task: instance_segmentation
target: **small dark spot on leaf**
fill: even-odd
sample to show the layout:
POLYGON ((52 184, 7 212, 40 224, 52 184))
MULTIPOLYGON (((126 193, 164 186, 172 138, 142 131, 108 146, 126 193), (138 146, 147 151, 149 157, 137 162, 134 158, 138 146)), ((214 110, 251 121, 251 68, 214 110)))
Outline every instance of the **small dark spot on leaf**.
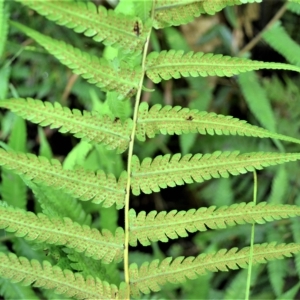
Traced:
POLYGON ((140 30, 138 21, 136 21, 134 25, 134 28, 133 30, 136 34, 138 38, 140 34, 140 30))
POLYGON ((186 120, 191 121, 194 119, 193 116, 188 116, 186 119, 186 120))
POLYGON ((115 123, 121 119, 117 117, 116 118, 115 116, 114 123, 115 123))

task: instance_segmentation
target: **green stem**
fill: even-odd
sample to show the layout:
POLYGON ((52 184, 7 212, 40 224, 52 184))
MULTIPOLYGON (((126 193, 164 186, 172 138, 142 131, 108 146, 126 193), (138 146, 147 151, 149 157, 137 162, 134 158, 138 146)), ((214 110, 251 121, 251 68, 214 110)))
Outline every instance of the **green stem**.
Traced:
MULTIPOLYGON (((253 248, 254 242, 255 226, 255 222, 253 222, 252 226, 251 235, 251 239, 250 250, 248 268, 248 273, 247 277, 246 292, 245 299, 248 300, 249 300, 251 284, 252 263, 253 257, 253 248)), ((257 199, 257 174, 255 170, 254 170, 253 174, 254 180, 254 184, 253 199, 254 205, 256 205, 257 199)))
MULTIPOLYGON (((144 48, 142 62, 142 75, 139 83, 138 90, 136 95, 135 102, 133 117, 133 126, 131 134, 128 153, 127 168, 127 182, 126 189, 124 213, 125 215, 125 230, 124 253, 124 273, 126 285, 128 286, 128 292, 127 299, 131 298, 130 297, 130 287, 129 282, 130 284, 129 271, 129 206, 130 196, 131 174, 131 162, 133 153, 134 143, 136 131, 136 126, 138 115, 138 110, 140 102, 142 90, 143 83, 145 75, 145 64, 151 33, 152 29, 151 28, 148 34, 144 48)), ((151 18, 153 14, 153 7, 152 9, 151 18)))

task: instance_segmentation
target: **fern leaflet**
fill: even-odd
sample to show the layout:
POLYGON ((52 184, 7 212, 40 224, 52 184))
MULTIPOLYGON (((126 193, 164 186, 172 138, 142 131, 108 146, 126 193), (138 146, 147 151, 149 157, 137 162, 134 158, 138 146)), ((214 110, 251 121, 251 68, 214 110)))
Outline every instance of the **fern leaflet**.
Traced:
POLYGON ((157 0, 154 13, 154 21, 153 26, 157 29, 169 26, 176 26, 187 23, 191 21, 202 14, 206 13, 212 15, 221 10, 226 6, 239 5, 243 3, 238 0, 187 0, 183 1, 177 0, 157 0))
POLYGON ((25 99, 12 99, 0 101, 0 107, 9 109, 18 115, 34 123, 44 126, 50 125, 50 128, 59 128, 59 131, 63 133, 69 132, 78 138, 82 138, 88 141, 92 141, 96 143, 104 143, 108 149, 117 149, 118 154, 124 152, 128 147, 132 125, 132 120, 128 119, 123 123, 119 120, 112 120, 108 115, 101 115, 97 112, 80 111, 76 109, 71 110, 67 107, 63 107, 58 103, 43 102, 39 100, 29 98, 25 99))
POLYGON ((36 215, 32 212, 28 212, 10 207, 0 207, 0 228, 13 233, 19 237, 23 237, 27 240, 32 240, 38 242, 44 242, 49 244, 64 245, 78 252, 85 252, 86 257, 91 257, 95 259, 101 259, 105 263, 109 263, 114 260, 118 261, 122 261, 124 232, 122 228, 118 228, 114 236, 109 230, 103 230, 102 233, 95 229, 85 225, 81 226, 77 223, 68 218, 50 218, 43 214, 36 215))
POLYGON ((299 67, 282 63, 273 63, 257 61, 253 61, 248 59, 235 57, 225 56, 218 54, 217 55, 210 53, 205 54, 202 52, 195 53, 191 51, 185 54, 183 50, 176 51, 176 50, 165 51, 151 53, 147 56, 146 67, 146 75, 155 83, 159 83, 162 79, 167 80, 173 78, 177 79, 182 77, 215 76, 231 76, 254 70, 265 69, 279 69, 290 70, 300 72, 300 68, 299 67))
MULTIPOLYGON (((199 276, 204 275, 209 271, 211 272, 226 271, 230 269, 235 270, 241 268, 246 268, 249 260, 249 247, 245 247, 238 252, 238 248, 233 248, 229 250, 223 249, 215 253, 207 254, 201 254, 196 257, 178 257, 174 260, 170 257, 165 258, 163 261, 155 260, 150 263, 148 262, 143 263, 139 270, 135 263, 130 265, 131 291, 133 296, 137 297, 142 293, 148 294, 152 291, 159 291, 167 282, 174 283, 185 282, 186 278, 191 279, 195 279, 199 276)), ((264 243, 254 245, 253 252, 253 264, 264 263, 276 259, 282 259, 286 257, 290 257, 294 254, 300 252, 300 245, 292 243, 288 244, 264 243)))
POLYGON ((108 207, 116 203, 118 210, 124 206, 124 199, 126 183, 126 172, 123 172, 118 182, 116 182, 116 178, 111 174, 106 175, 103 171, 98 171, 97 175, 93 172, 85 170, 81 168, 75 170, 64 170, 58 160, 49 160, 43 157, 37 157, 32 154, 26 154, 10 151, 9 153, 0 148, 0 165, 7 169, 13 170, 16 174, 23 175, 27 180, 31 180, 36 183, 40 183, 54 188, 55 189, 62 189, 69 194, 84 201, 91 200, 95 203, 99 203, 103 202, 103 207, 108 207))
POLYGON ((300 15, 300 0, 295 1, 291 0, 289 0, 289 2, 287 6, 288 10, 289 10, 294 13, 300 15))
POLYGON ((42 264, 36 260, 29 261, 26 257, 17 257, 14 253, 5 254, 0 252, 0 273, 2 277, 7 278, 15 282, 19 282, 23 285, 28 285, 33 284, 34 287, 41 287, 45 289, 55 289, 55 293, 64 295, 78 299, 115 299, 119 297, 119 299, 124 299, 126 288, 125 284, 121 284, 119 290, 115 285, 111 285, 104 281, 101 282, 98 278, 95 279, 89 276, 85 279, 80 273, 74 273, 69 270, 63 270, 57 266, 53 266, 47 261, 43 261, 42 264))
POLYGON ((63 216, 64 217, 68 217, 81 225, 90 225, 91 223, 92 216, 86 213, 82 206, 80 202, 69 194, 65 193, 61 190, 55 190, 50 187, 45 186, 40 184, 36 184, 30 181, 23 178, 27 186, 31 189, 40 205, 44 214, 48 216, 55 217, 63 216), (61 204, 64 203, 64 205, 61 204))
POLYGON ((300 140, 268 131, 266 129, 251 125, 245 121, 229 116, 218 115, 214 113, 200 112, 196 109, 183 108, 179 106, 172 107, 168 105, 163 107, 159 104, 154 105, 149 110, 149 106, 146 102, 140 103, 139 112, 139 116, 137 122, 137 138, 142 141, 145 141, 146 135, 151 138, 160 133, 169 135, 187 133, 195 133, 199 132, 201 134, 233 135, 250 136, 264 138, 271 138, 283 140, 300 144, 300 140))
POLYGON ((108 10, 103 6, 96 7, 94 3, 90 2, 60 1, 54 1, 48 0, 42 1, 16 0, 36 11, 50 20, 54 21, 58 24, 72 29, 78 33, 83 33, 87 36, 98 42, 102 42, 107 46, 112 45, 116 47, 121 47, 131 52, 141 52, 150 28, 149 25, 143 28, 143 24, 139 18, 125 15, 116 12, 112 10, 108 10), (138 23, 139 29, 139 34, 138 37, 134 31, 135 23, 138 23))
POLYGON ((300 46, 293 40, 291 38, 284 28, 281 26, 280 22, 276 22, 274 25, 263 34, 263 38, 268 44, 282 55, 290 62, 299 66, 300 66, 300 61, 299 56, 300 46))
POLYGON ((153 211, 147 214, 144 210, 138 214, 132 209, 130 211, 130 242, 131 246, 137 246, 137 239, 144 246, 150 245, 151 242, 161 241, 166 243, 169 239, 175 239, 179 237, 188 237, 188 232, 205 231, 209 228, 212 229, 223 229, 229 226, 235 226, 235 225, 255 222, 261 224, 275 220, 298 216, 300 215, 300 207, 293 205, 272 205, 262 202, 256 205, 251 202, 247 204, 245 203, 234 204, 230 206, 224 206, 216 209, 216 206, 207 207, 202 207, 197 210, 193 209, 186 211, 181 211, 173 210, 169 212, 163 211, 159 212, 153 211))
POLYGON ((201 182, 215 178, 228 178, 230 174, 235 175, 243 174, 256 169, 259 170, 272 165, 275 165, 291 161, 295 161, 300 159, 300 153, 270 153, 258 152, 241 154, 237 151, 231 152, 227 151, 225 152, 217 151, 212 154, 195 154, 197 155, 188 154, 181 157, 180 153, 173 155, 168 154, 164 156, 160 155, 154 158, 146 158, 140 163, 138 157, 134 155, 132 159, 132 176, 131 187, 134 195, 139 195, 141 190, 147 194, 154 192, 159 192, 161 188, 173 187, 177 185, 182 185, 186 183, 201 182))
POLYGON ((124 64, 126 63, 121 62, 121 67, 117 68, 111 65, 106 59, 93 56, 61 41, 56 40, 41 34, 21 24, 10 21, 17 28, 22 31, 41 45, 50 53, 57 58, 60 62, 73 70, 73 73, 80 75, 90 83, 94 84, 104 91, 117 91, 122 97, 120 98, 130 97, 136 93, 141 73, 140 66, 133 70, 124 64))

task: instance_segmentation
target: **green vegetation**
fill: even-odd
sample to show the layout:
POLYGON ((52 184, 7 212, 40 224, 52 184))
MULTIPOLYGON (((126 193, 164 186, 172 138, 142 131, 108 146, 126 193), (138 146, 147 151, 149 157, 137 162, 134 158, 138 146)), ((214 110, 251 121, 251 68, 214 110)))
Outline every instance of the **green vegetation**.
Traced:
POLYGON ((300 256, 299 219, 300 214, 299 177, 300 79, 299 44, 289 21, 300 16, 300 0, 276 2, 274 16, 255 33, 248 16, 251 9, 257 13, 266 2, 257 0, 168 0, 147 1, 123 0, 117 6, 99 5, 98 1, 0 0, 0 93, 1 123, 0 162, 1 168, 0 235, 0 294, 6 299, 175 299, 293 299, 299 297, 300 256), (262 45, 268 45, 269 53, 277 53, 280 59, 259 59, 254 50, 262 45), (206 26, 197 39, 190 42, 198 30, 206 26))

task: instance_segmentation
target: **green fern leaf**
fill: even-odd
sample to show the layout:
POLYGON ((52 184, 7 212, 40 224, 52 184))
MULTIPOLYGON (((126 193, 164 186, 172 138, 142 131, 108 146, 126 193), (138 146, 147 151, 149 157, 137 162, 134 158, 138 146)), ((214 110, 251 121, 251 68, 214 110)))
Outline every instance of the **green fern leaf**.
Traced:
POLYGON ((230 174, 235 175, 245 174, 249 171, 259 170, 272 165, 280 164, 291 161, 295 161, 300 159, 300 153, 270 153, 258 152, 241 154, 237 151, 231 152, 227 151, 225 152, 217 151, 212 154, 195 154, 197 155, 188 154, 183 156, 179 153, 172 156, 168 154, 164 156, 160 155, 154 158, 145 158, 141 164, 138 158, 135 154, 132 158, 132 176, 131 187, 134 195, 139 195, 141 190, 147 194, 154 192, 159 192, 161 188, 173 187, 177 185, 182 185, 186 183, 201 182, 215 178, 228 178, 230 174))
POLYGON ((55 293, 65 295, 69 297, 73 297, 76 299, 115 299, 119 297, 124 296, 125 284, 121 284, 119 291, 115 285, 111 285, 104 281, 101 282, 98 278, 95 279, 91 277, 85 279, 80 273, 74 273, 69 270, 63 270, 56 266, 52 266, 48 261, 43 261, 42 264, 36 260, 29 261, 26 257, 17 257, 14 253, 5 254, 0 252, 0 273, 1 277, 7 278, 15 282, 19 282, 23 285, 28 285, 33 284, 34 287, 40 287, 46 289, 55 289, 55 293))
POLYGON ((278 69, 291 70, 300 72, 300 68, 295 66, 281 63, 274 63, 255 61, 243 58, 224 56, 220 54, 217 55, 210 53, 205 54, 202 52, 195 53, 191 51, 185 54, 183 50, 175 51, 176 50, 165 51, 151 53, 147 56, 146 67, 146 75, 155 83, 159 83, 162 79, 167 80, 173 78, 177 79, 182 77, 215 76, 231 76, 254 70, 265 69, 278 69))
MULTIPOLYGON (((233 270, 241 268, 247 268, 249 260, 249 247, 245 247, 238 252, 238 248, 233 248, 229 250, 223 249, 215 253, 207 254, 201 254, 196 257, 179 257, 173 260, 170 256, 160 262, 157 260, 150 262, 145 262, 140 268, 135 264, 130 264, 130 276, 131 292, 133 296, 138 297, 141 293, 149 294, 151 290, 156 292, 160 290, 162 286, 168 282, 173 283, 181 283, 186 281, 186 278, 191 279, 195 279, 199 276, 207 274, 207 271, 213 272, 233 270)), ((266 263, 271 260, 282 259, 286 257, 290 257, 294 254, 300 252, 300 245, 292 243, 288 244, 264 243, 254 245, 253 250, 253 264, 266 263)))
POLYGON ((18 283, 14 283, 9 281, 8 279, 0 278, 0 295, 4 297, 2 299, 8 300, 21 299, 40 300, 41 298, 37 296, 31 287, 26 286, 22 286, 18 283))
POLYGON ((46 49, 50 53, 58 59, 62 63, 72 69, 74 73, 80 75, 90 83, 94 84, 104 91, 117 91, 123 98, 130 97, 136 93, 141 74, 141 68, 137 66, 134 71, 125 64, 126 63, 121 62, 120 68, 113 67, 106 59, 93 56, 61 41, 56 40, 41 34, 21 24, 11 21, 11 24, 32 38, 46 49))
POLYGON ((90 276, 94 277, 98 277, 101 280, 105 280, 109 282, 111 282, 105 268, 105 267, 109 265, 103 264, 100 260, 96 260, 89 257, 86 257, 84 253, 78 253, 76 252, 72 249, 68 248, 64 248, 63 250, 67 255, 68 260, 70 261, 70 265, 72 268, 72 270, 80 272, 85 277, 90 276))
POLYGON ((169 212, 163 211, 159 212, 153 211, 147 214, 144 210, 136 216, 136 212, 131 208, 129 220, 130 224, 130 242, 131 246, 137 246, 137 239, 144 246, 150 245, 153 242, 161 241, 166 243, 169 239, 175 239, 179 237, 188 237, 188 232, 205 231, 209 228, 212 229, 223 229, 229 226, 234 226, 240 224, 252 223, 255 222, 261 224, 275 220, 298 216, 300 215, 300 207, 292 205, 270 205, 265 202, 262 202, 255 206, 253 202, 247 203, 234 204, 230 206, 224 206, 216 209, 216 206, 207 207, 202 207, 197 210, 193 209, 186 211, 181 211, 173 210, 169 212))
POLYGON ((92 219, 91 215, 86 213, 82 206, 80 202, 69 194, 65 193, 61 190, 55 190, 50 187, 33 183, 33 182, 24 179, 27 185, 33 192, 35 197, 39 203, 42 209, 42 212, 48 216, 53 217, 60 217, 58 216, 68 217, 81 225, 90 225, 92 219))
POLYGON ((12 99, 0 101, 0 107, 9 109, 18 115, 34 123, 39 124, 42 126, 50 126, 50 128, 59 128, 60 132, 64 133, 71 132, 75 137, 80 138, 97 143, 103 143, 110 149, 117 149, 117 153, 123 153, 127 148, 129 143, 132 126, 132 120, 128 119, 123 123, 119 120, 113 120, 108 116, 93 112, 92 113, 85 111, 82 113, 76 109, 71 110, 67 107, 63 107, 58 103, 43 102, 39 100, 28 98, 26 99, 12 99))
POLYGON ((121 47, 132 52, 141 52, 150 28, 149 26, 144 26, 140 19, 136 17, 128 16, 107 9, 103 6, 96 7, 94 3, 90 2, 60 1, 51 1, 47 0, 43 1, 16 0, 36 11, 50 20, 54 21, 58 24, 72 29, 78 33, 83 33, 87 36, 98 42, 103 42, 107 46, 121 47), (138 36, 134 29, 138 23, 139 33, 138 36))
POLYGON ((171 1, 165 0, 156 1, 154 12, 154 17, 153 26, 157 29, 162 28, 173 25, 177 26, 183 24, 185 24, 193 20, 194 18, 199 16, 204 13, 203 7, 202 0, 194 1, 195 0, 187 1, 175 0, 171 1))
POLYGON ((19 237, 23 237, 27 240, 39 242, 44 242, 49 244, 64 245, 78 252, 85 252, 86 256, 96 259, 101 259, 105 263, 109 263, 114 260, 121 261, 123 254, 123 249, 124 232, 122 228, 118 228, 116 231, 115 236, 108 230, 103 230, 102 233, 95 229, 85 225, 81 226, 68 218, 50 218, 43 214, 34 215, 34 213, 8 207, 5 208, 0 206, 0 228, 13 233, 19 237))
POLYGON ((137 122, 137 138, 142 141, 146 141, 146 134, 149 138, 153 138, 158 133, 171 135, 175 134, 192 133, 208 134, 213 135, 233 135, 250 136, 264 138, 271 138, 283 140, 300 144, 300 140, 275 133, 269 131, 260 127, 251 125, 244 121, 228 116, 218 115, 214 113, 200 112, 196 109, 183 108, 179 106, 172 107, 168 105, 164 106, 157 104, 153 106, 149 109, 148 103, 144 102, 140 104, 139 111, 139 116, 137 122))
POLYGON ((250 110, 262 126, 266 128, 271 131, 276 131, 276 118, 269 99, 264 88, 261 85, 256 73, 254 72, 247 72, 238 76, 238 83, 243 94, 247 104, 250 110))
POLYGON ((103 207, 109 207, 116 203, 118 209, 123 208, 124 204, 125 191, 126 187, 126 171, 123 172, 117 183, 113 174, 106 175, 103 171, 98 171, 97 175, 93 172, 85 170, 81 168, 75 170, 64 170, 58 160, 50 160, 50 161, 43 157, 38 157, 32 154, 26 154, 10 151, 9 153, 0 148, 0 163, 4 168, 12 170, 16 173, 24 176, 26 180, 31 180, 36 183, 40 183, 58 189, 62 189, 69 194, 84 201, 91 200, 95 203, 99 203, 103 202, 103 207))
POLYGON ((238 5, 242 4, 242 2, 238 0, 184 0, 186 1, 178 0, 158 0, 155 7, 154 12, 154 19, 153 26, 157 29, 169 26, 176 26, 187 23, 191 21, 202 14, 206 13, 212 15, 221 10, 227 6, 238 5))
MULTIPOLYGON (((203 8, 206 13, 212 15, 220 11, 224 8, 230 6, 245 4, 248 1, 238 0, 204 0, 203 3, 203 8)), ((252 0, 249 1, 253 2, 253 0, 252 0)), ((256 0, 254 0, 254 1, 258 1, 256 0)))
POLYGON ((296 66, 300 66, 299 51, 300 53, 300 46, 293 40, 291 38, 284 28, 282 27, 280 22, 279 21, 274 24, 271 28, 264 32, 263 37, 264 40, 274 49, 286 58, 289 62, 298 65, 296 66))
MULTIPOLYGON (((27 188, 21 177, 9 170, 2 170, 1 175, 2 182, 1 183, 1 197, 3 201, 12 206, 24 209, 27 205, 27 188)), ((27 137, 26 122, 21 118, 15 116, 12 129, 10 136, 9 135, 8 147, 14 151, 27 152, 26 141, 27 137)))
POLYGON ((300 0, 289 0, 289 2, 287 6, 287 9, 296 14, 300 15, 300 0))

